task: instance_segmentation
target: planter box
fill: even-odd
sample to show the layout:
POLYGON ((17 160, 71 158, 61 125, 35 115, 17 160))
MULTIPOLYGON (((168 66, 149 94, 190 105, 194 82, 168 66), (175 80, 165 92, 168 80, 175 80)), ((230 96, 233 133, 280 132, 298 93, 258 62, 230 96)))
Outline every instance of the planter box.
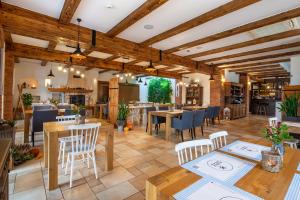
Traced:
POLYGON ((5 126, 0 126, 0 139, 7 138, 8 138, 12 139, 12 144, 15 144, 15 137, 16 129, 17 128, 6 125, 3 125, 5 126))

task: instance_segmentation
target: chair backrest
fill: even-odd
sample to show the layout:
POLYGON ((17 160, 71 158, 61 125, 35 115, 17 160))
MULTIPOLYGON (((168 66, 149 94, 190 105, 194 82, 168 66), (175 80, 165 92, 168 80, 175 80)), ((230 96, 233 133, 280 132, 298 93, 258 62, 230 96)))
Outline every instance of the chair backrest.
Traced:
POLYGON ((194 115, 192 111, 184 111, 182 114, 181 121, 182 119, 182 125, 183 129, 188 129, 193 128, 193 115, 194 115))
POLYGON ((160 110, 169 110, 169 107, 167 106, 162 106, 157 108, 160 110))
POLYGON ((221 108, 220 106, 214 106, 213 109, 213 115, 211 116, 215 117, 219 116, 221 108))
POLYGON ((33 111, 44 110, 50 110, 54 108, 50 105, 35 105, 32 107, 33 111))
POLYGON ((74 115, 73 114, 73 113, 72 109, 65 109, 64 116, 74 115))
POLYGON ((60 109, 71 109, 71 105, 67 104, 60 104, 62 105, 57 105, 57 108, 60 109))
POLYGON ((277 117, 273 117, 268 119, 269 125, 271 127, 276 127, 278 122, 278 121, 277 117))
POLYGON ((73 125, 72 125, 68 127, 68 131, 69 129, 71 133, 71 149, 73 153, 88 152, 94 152, 96 147, 97 139, 99 134, 99 130, 101 125, 101 123, 95 123, 91 124, 73 125))
POLYGON ((214 107, 210 106, 206 109, 205 118, 212 118, 213 116, 214 111, 214 107))
POLYGON ((218 131, 220 132, 213 133, 209 135, 209 138, 212 142, 215 150, 216 149, 217 149, 222 147, 228 144, 227 143, 226 137, 228 136, 228 132, 226 131, 218 131))
POLYGON ((81 109, 79 112, 80 115, 82 116, 86 116, 86 109, 81 109))
POLYGON ((66 115, 64 116, 57 116, 56 119, 58 121, 68 121, 75 120, 75 115, 66 115))
POLYGON ((193 119, 193 123, 194 127, 200 126, 203 125, 203 124, 205 120, 205 110, 195 110, 197 111, 193 111, 194 115, 193 119))
POLYGON ((200 149, 200 156, 205 155, 203 154, 208 153, 213 150, 213 144, 211 140, 207 139, 202 139, 200 140, 196 140, 184 142, 180 143, 175 146, 175 151, 177 152, 179 165, 181 165, 194 159, 198 157, 199 151, 200 149))
POLYGON ((45 122, 49 122, 56 121, 56 117, 58 114, 58 110, 35 110, 33 111, 32 124, 32 131, 34 132, 38 132, 43 131, 43 123, 45 122))

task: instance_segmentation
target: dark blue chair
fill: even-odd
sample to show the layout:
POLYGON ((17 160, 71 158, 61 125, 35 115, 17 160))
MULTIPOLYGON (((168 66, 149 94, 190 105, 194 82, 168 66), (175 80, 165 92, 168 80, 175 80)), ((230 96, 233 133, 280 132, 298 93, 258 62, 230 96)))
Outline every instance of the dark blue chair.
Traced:
POLYGON ((218 118, 219 123, 220 125, 220 113, 221 107, 219 106, 215 106, 214 109, 212 119, 212 123, 214 124, 216 118, 218 118))
POLYGON ((80 115, 82 116, 86 116, 86 109, 81 109, 79 112, 80 115))
MULTIPOLYGON (((183 132, 184 130, 188 130, 193 129, 193 115, 194 115, 192 111, 184 111, 181 118, 173 118, 172 121, 171 127, 177 130, 176 131, 178 134, 180 131, 181 135, 182 141, 184 141, 183 132)), ((193 140, 193 134, 191 130, 191 136, 193 140)))
POLYGON ((50 110, 54 108, 50 105, 35 105, 32 107, 33 111, 44 110, 50 110))
POLYGON ((207 125, 208 126, 209 121, 211 121, 213 117, 214 113, 214 107, 210 106, 206 109, 205 118, 207 125))
POLYGON ((193 111, 194 115, 193 116, 193 126, 194 138, 196 138, 196 133, 195 131, 196 127, 201 127, 202 136, 204 135, 203 131, 203 127, 205 120, 205 115, 206 111, 203 109, 204 110, 199 110, 193 111))
POLYGON ((72 109, 65 109, 64 115, 66 116, 73 115, 75 114, 73 112, 72 109))
MULTIPOLYGON (((147 119, 146 124, 146 133, 148 129, 148 113, 152 111, 156 111, 156 108, 154 107, 147 107, 146 110, 146 121, 147 119)), ((156 117, 153 117, 152 119, 154 124, 154 122, 153 118, 154 118, 156 117)))
POLYGON ((65 104, 61 104, 63 105, 57 105, 58 110, 59 109, 63 109, 67 110, 71 109, 71 105, 65 104))
POLYGON ((56 121, 56 118, 58 114, 58 110, 34 110, 33 113, 31 128, 32 136, 32 144, 34 147, 34 141, 35 143, 34 137, 34 133, 37 132, 42 132, 43 130, 43 123, 45 122, 49 122, 56 121))
POLYGON ((108 103, 107 103, 103 110, 103 113, 102 114, 106 117, 104 118, 108 119, 109 110, 109 106, 108 103))

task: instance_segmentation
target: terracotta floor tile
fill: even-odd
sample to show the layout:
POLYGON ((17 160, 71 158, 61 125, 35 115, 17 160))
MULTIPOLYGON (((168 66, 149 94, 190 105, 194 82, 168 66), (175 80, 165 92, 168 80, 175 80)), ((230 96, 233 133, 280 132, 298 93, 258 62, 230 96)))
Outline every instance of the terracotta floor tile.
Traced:
POLYGON ((101 192, 96 195, 99 200, 122 200, 127 198, 138 192, 138 190, 128 182, 124 182, 124 183, 119 184, 109 188, 110 189, 105 190, 101 192))
POLYGON ((109 174, 101 178, 100 177, 101 182, 106 186, 104 187, 110 187, 118 184, 131 179, 134 178, 134 175, 133 175, 126 170, 125 168, 121 167, 116 167, 118 168, 114 168, 111 174, 109 174))
POLYGON ((83 184, 76 187, 73 187, 70 189, 63 191, 63 196, 65 200, 95 200, 97 199, 93 192, 91 190, 88 184, 83 184))
POLYGON ((28 173, 24 175, 16 176, 16 180, 15 184, 14 193, 17 193, 29 190, 33 188, 40 187, 38 186, 43 186, 43 179, 41 170, 36 172, 30 173, 28 173))

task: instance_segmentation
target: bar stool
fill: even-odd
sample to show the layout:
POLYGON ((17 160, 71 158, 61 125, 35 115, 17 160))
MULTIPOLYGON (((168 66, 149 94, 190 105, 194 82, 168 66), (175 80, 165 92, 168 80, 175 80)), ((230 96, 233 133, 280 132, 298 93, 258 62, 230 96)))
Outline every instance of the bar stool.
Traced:
POLYGON ((262 114, 266 116, 267 114, 267 109, 268 103, 263 101, 258 103, 257 114, 261 114, 262 116, 262 114))

